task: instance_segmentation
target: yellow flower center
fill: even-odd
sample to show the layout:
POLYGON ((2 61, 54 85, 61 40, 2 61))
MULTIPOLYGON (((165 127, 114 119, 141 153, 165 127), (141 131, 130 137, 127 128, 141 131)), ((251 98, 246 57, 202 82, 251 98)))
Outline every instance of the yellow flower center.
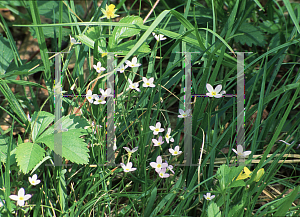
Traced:
POLYGON ((149 86, 151 84, 148 82, 145 84, 149 86))
POLYGON ((24 197, 20 196, 19 199, 20 200, 24 200, 24 197))
POLYGON ((161 168, 161 164, 159 164, 158 163, 157 168, 161 168))
POLYGON ((157 128, 154 130, 158 132, 160 130, 157 128))
POLYGON ((174 151, 174 154, 178 154, 178 152, 176 151, 174 151))
POLYGON ((211 199, 208 195, 207 198, 209 201, 211 199))
POLYGON ((185 114, 181 115, 184 117, 187 115, 185 114))
POLYGON ((97 67, 97 71, 100 71, 100 69, 101 68, 97 67))
POLYGON ((165 137, 168 139, 170 136, 167 134, 165 137))
POLYGON ((31 183, 34 184, 35 182, 36 181, 32 180, 31 183))
POLYGON ((101 56, 102 57, 106 56, 108 54, 106 53, 102 53, 101 56))
POLYGON ((124 170, 129 171, 129 169, 127 168, 124 170))
POLYGON ((91 99, 93 97, 89 96, 88 99, 91 99))
POLYGON ((163 176, 163 173, 160 173, 160 176, 163 176))
POLYGON ((160 143, 162 142, 158 142, 158 145, 162 144, 160 143))
POLYGON ((211 92, 212 95, 216 95, 216 92, 212 91, 214 92, 211 92))
POLYGON ((131 64, 132 67, 136 66, 134 65, 136 64, 131 64))

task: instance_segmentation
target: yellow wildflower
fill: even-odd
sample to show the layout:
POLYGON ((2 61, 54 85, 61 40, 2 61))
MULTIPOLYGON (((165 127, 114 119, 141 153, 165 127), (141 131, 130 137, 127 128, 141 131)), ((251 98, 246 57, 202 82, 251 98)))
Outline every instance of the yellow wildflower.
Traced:
POLYGON ((101 10, 103 13, 105 15, 100 18, 104 18, 106 17, 108 19, 114 18, 120 16, 115 14, 115 12, 118 10, 113 8, 115 8, 115 5, 112 4, 108 5, 110 6, 106 5, 106 9, 105 11, 102 7, 101 10))
POLYGON ((265 172, 264 169, 265 168, 262 168, 258 170, 256 175, 254 179, 255 182, 258 182, 261 178, 265 172))
MULTIPOLYGON (((241 172, 239 175, 236 180, 243 180, 247 178, 250 178, 252 174, 252 172, 246 167, 244 167, 243 171, 242 170, 241 172), (243 172, 244 171, 244 173, 242 173, 243 172)), ((264 168, 262 168, 258 170, 256 175, 254 179, 255 182, 258 182, 260 180, 264 173, 264 168)))
POLYGON ((236 180, 243 180, 250 177, 251 171, 246 167, 244 167, 244 168, 239 175, 236 180), (243 175, 242 173, 244 171, 243 175))

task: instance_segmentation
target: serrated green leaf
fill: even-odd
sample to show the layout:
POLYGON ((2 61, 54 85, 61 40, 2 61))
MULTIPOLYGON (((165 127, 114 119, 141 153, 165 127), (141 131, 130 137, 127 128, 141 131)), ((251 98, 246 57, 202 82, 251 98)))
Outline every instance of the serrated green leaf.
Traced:
MULTIPOLYGON (((240 212, 239 214, 240 210, 245 206, 243 205, 245 204, 241 203, 237 205, 236 205, 231 209, 230 210, 228 214, 229 217, 234 217, 240 214, 240 212)), ((242 216, 241 214, 240 216, 242 216)))
POLYGON ((267 20, 263 21, 259 26, 259 28, 264 31, 268 33, 273 34, 277 33, 280 29, 280 28, 279 24, 276 24, 272 21, 267 20))
MULTIPOLYGON (((83 129, 72 129, 65 132, 58 133, 61 134, 62 142, 61 146, 62 148, 62 157, 63 157, 75 163, 80 164, 87 164, 89 156, 88 151, 87 145, 82 138, 78 138, 81 136, 87 134, 87 132, 83 132, 83 129)), ((43 143, 48 146, 51 150, 55 151, 54 148, 54 135, 52 132, 52 134, 41 137, 40 137, 35 141, 38 143, 43 143)))
POLYGON ((4 36, 0 36, 0 60, 1 58, 0 65, 0 75, 6 74, 5 73, 7 68, 9 67, 10 63, 13 59, 13 53, 10 46, 9 41, 8 39, 3 37, 4 36))
POLYGON ((32 169, 43 159, 45 152, 46 151, 37 144, 28 142, 29 143, 25 143, 18 145, 18 147, 16 149, 16 157, 18 164, 23 172, 25 174, 29 172, 32 169))
MULTIPOLYGON (((89 122, 84 118, 79 116, 75 116, 75 114, 71 115, 61 117, 62 129, 69 129, 67 130, 77 129, 81 130, 84 133, 87 131, 83 128, 86 126, 90 126, 89 122)), ((45 136, 49 135, 53 135, 54 133, 54 125, 53 125, 48 129, 41 135, 38 137, 42 138, 45 136)))
POLYGON ((55 117, 53 114, 43 111, 39 112, 36 112, 32 115, 31 120, 32 138, 33 142, 38 138, 40 134, 42 134, 45 129, 53 122, 55 117))
POLYGON ((221 213, 219 209, 219 208, 216 203, 212 202, 210 202, 208 208, 208 217, 221 217, 221 213))
MULTIPOLYGON (((113 31, 112 36, 109 41, 109 48, 112 49, 115 45, 119 44, 122 40, 122 39, 126 38, 139 34, 140 30, 141 29, 137 29, 126 27, 115 27, 113 31)), ((128 16, 123 18, 118 22, 121 23, 134 24, 143 25, 143 20, 141 17, 135 16, 128 16)))
POLYGON ((243 44, 246 44, 251 47, 252 45, 256 46, 255 45, 263 46, 267 42, 264 40, 264 36, 262 32, 256 27, 249 23, 246 22, 242 24, 239 29, 236 33, 243 33, 243 35, 239 35, 235 37, 234 38, 235 42, 243 44))

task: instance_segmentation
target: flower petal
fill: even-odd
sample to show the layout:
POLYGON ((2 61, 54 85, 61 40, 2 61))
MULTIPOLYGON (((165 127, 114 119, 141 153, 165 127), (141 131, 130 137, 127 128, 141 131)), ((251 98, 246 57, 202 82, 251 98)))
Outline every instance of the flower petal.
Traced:
POLYGON ((215 92, 218 93, 222 90, 222 85, 217 85, 215 89, 215 92))
POLYGON ((213 91, 214 91, 213 87, 208 83, 206 85, 207 90, 211 93, 213 91))

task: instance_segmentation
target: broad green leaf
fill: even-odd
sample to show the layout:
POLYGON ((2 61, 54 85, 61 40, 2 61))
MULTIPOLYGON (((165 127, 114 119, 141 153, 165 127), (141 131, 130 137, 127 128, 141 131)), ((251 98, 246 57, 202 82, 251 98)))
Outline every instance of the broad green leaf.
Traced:
POLYGON ((16 158, 21 170, 26 174, 27 173, 32 169, 43 159, 45 152, 46 151, 37 144, 28 142, 28 143, 19 144, 16 149, 16 158))
POLYGON ((221 213, 219 208, 216 203, 212 202, 209 202, 208 209, 208 217, 221 217, 221 213))
MULTIPOLYGON (((51 19, 51 21, 55 22, 54 20, 54 16, 53 11, 55 14, 55 18, 58 22, 59 16, 59 1, 52 1, 39 0, 37 3, 39 14, 46 17, 47 18, 51 19)), ((63 7, 63 12, 62 14, 63 22, 68 22, 69 20, 69 15, 67 7, 63 7)))
MULTIPOLYGON (((118 55, 124 55, 128 54, 129 51, 135 46, 136 42, 137 41, 129 41, 122 43, 115 47, 112 51, 118 52, 118 55)), ((135 53, 136 54, 146 53, 150 53, 151 51, 150 47, 149 46, 145 41, 138 49, 135 53)))
MULTIPOLYGON (((42 27, 43 31, 44 34, 46 38, 54 38, 54 27, 42 27)), ((62 28, 62 35, 65 40, 69 38, 70 33, 71 35, 71 30, 66 28, 62 28)), ((30 31, 33 37, 33 38, 37 38, 37 36, 34 28, 33 27, 29 27, 29 31, 30 31)), ((59 29, 57 26, 55 29, 56 37, 57 37, 59 33, 59 29)))
POLYGON ((41 60, 34 60, 28 63, 26 63, 26 60, 23 60, 23 65, 19 66, 16 66, 15 62, 12 62, 7 69, 5 76, 22 75, 29 75, 39 71, 43 71, 44 70, 44 66, 43 65, 38 66, 39 64, 42 64, 41 60), (36 67, 37 65, 38 67, 36 67))
MULTIPOLYGON (((88 134, 81 129, 71 129, 73 130, 69 130, 66 132, 60 132, 62 140, 62 145, 61 143, 62 151, 62 157, 63 157, 75 163, 80 164, 87 164, 89 156, 88 151, 87 145, 82 138, 79 138, 80 136, 88 134)), ((54 135, 52 132, 52 134, 41 137, 40 137, 35 141, 38 143, 43 143, 47 145, 51 150, 55 151, 54 148, 54 135)))
POLYGON ((229 186, 230 188, 237 187, 245 186, 245 182, 242 180, 237 180, 235 181, 229 186))
POLYGON ((6 37, 5 39, 1 34, 0 39, 0 60, 1 58, 0 65, 0 75, 1 75, 5 74, 6 70, 9 66, 11 61, 13 60, 13 53, 10 46, 9 41, 6 37))
POLYGON ((280 30, 280 26, 279 24, 275 24, 274 21, 266 20, 264 21, 259 26, 259 28, 264 31, 268 33, 273 34, 278 33, 280 30))
MULTIPOLYGON (((141 29, 137 29, 126 27, 115 27, 112 33, 112 36, 109 41, 109 48, 111 49, 117 44, 119 44, 122 40, 122 39, 126 38, 139 34, 140 30, 141 29)), ((134 24, 143 25, 143 21, 141 17, 135 16, 128 16, 123 18, 118 22, 121 23, 134 24)))
POLYGON ((285 197, 283 199, 284 201, 280 207, 278 207, 278 211, 273 215, 275 216, 286 216, 287 213, 290 208, 291 208, 292 204, 296 198, 298 194, 299 188, 299 186, 297 186, 294 190, 285 197))
MULTIPOLYGON (((83 128, 86 126, 91 126, 85 118, 73 115, 67 115, 69 116, 64 116, 61 118, 62 128, 62 129, 66 129, 70 130, 75 129, 79 129, 84 133, 87 131, 83 128)), ((54 131, 54 125, 53 125, 48 129, 41 135, 38 137, 42 138, 45 136, 49 135, 53 135, 54 131)))
POLYGON ((246 44, 251 47, 251 46, 256 45, 262 46, 265 44, 266 44, 263 33, 256 27, 249 23, 246 22, 242 24, 239 29, 236 33, 242 33, 245 35, 237 35, 234 39, 236 43, 246 44))
POLYGON ((47 127, 54 121, 55 116, 53 114, 44 111, 38 112, 37 111, 32 115, 31 120, 32 138, 33 142, 38 138, 40 134, 42 134, 47 127))

